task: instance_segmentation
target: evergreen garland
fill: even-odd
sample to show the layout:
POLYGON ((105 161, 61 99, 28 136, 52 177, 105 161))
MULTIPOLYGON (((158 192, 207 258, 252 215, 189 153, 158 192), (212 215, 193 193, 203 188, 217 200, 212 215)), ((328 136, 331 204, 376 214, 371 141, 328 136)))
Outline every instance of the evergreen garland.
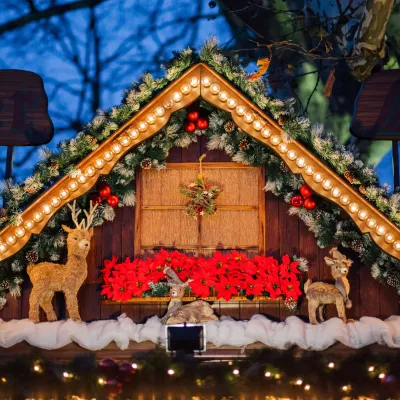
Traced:
MULTIPOLYGON (((57 153, 45 147, 40 150, 41 161, 36 164, 32 175, 23 182, 16 184, 10 181, 4 182, 2 192, 8 219, 0 224, 1 229, 7 224, 18 225, 21 221, 21 211, 65 174, 73 176, 78 172, 74 166, 106 139, 172 81, 181 76, 188 67, 200 61, 209 65, 229 80, 256 104, 273 118, 282 122, 283 138, 298 140, 342 177, 353 176, 350 182, 357 191, 362 187, 361 193, 396 225, 400 227, 400 193, 389 195, 388 188, 379 187, 376 172, 357 158, 355 150, 341 145, 335 135, 325 132, 321 124, 312 126, 307 118, 295 115, 293 99, 284 101, 267 96, 268 89, 263 81, 249 81, 237 58, 228 58, 223 55, 215 40, 211 39, 197 54, 190 47, 177 54, 165 66, 165 76, 157 79, 148 74, 144 74, 141 81, 125 91, 122 104, 104 112, 100 112, 74 138, 59 143, 57 153)), ((208 129, 189 134, 182 129, 187 110, 181 110, 173 114, 168 124, 155 136, 139 145, 121 159, 104 179, 120 199, 119 206, 134 206, 136 201, 132 183, 135 178, 135 171, 144 159, 150 159, 152 167, 159 169, 165 168, 166 159, 172 147, 186 148, 204 133, 208 139, 208 149, 221 149, 231 156, 233 161, 255 166, 267 165, 268 170, 266 190, 284 196, 286 203, 304 182, 301 176, 282 171, 282 161, 272 150, 245 134, 237 127, 227 132, 224 127, 231 118, 229 113, 216 109, 202 101, 201 106, 210 110, 210 123, 208 129), (241 145, 246 138, 246 147, 241 145)), ((290 213, 301 218, 314 234, 320 247, 325 247, 335 241, 358 252, 363 263, 371 266, 372 276, 381 282, 395 286, 400 294, 400 261, 384 252, 374 244, 369 235, 362 235, 352 219, 340 219, 341 208, 322 199, 324 206, 311 211, 291 207, 290 213)), ((19 295, 27 262, 27 255, 37 254, 39 261, 62 261, 65 256, 65 238, 60 224, 72 224, 69 210, 65 205, 52 218, 39 235, 33 235, 25 247, 16 254, 0 262, 0 307, 5 304, 5 295, 8 290, 15 296, 19 295)), ((99 208, 93 225, 113 220, 115 213, 113 208, 103 203, 99 208)), ((87 207, 89 193, 78 198, 78 206, 87 207)))

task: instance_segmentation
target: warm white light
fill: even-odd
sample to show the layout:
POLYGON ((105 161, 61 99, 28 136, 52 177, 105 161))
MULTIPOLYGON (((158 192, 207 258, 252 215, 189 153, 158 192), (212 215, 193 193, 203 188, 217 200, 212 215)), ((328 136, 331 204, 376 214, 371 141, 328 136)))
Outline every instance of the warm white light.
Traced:
POLYGON ((314 181, 318 183, 322 181, 323 179, 322 175, 320 174, 322 173, 317 172, 315 173, 314 173, 313 177, 314 181))
POLYGON ((172 100, 177 103, 180 102, 183 96, 181 92, 174 92, 172 96, 172 100))
POLYGON ((87 177, 86 179, 85 175, 81 175, 83 174, 79 175, 78 180, 79 182, 83 184, 84 183, 87 181, 87 177))
POLYGON ((220 86, 217 84, 212 84, 210 87, 210 89, 211 93, 215 95, 219 93, 220 91, 220 86))
POLYGON ((311 387, 309 384, 308 384, 304 386, 304 390, 309 391, 311 387))
POLYGON ((190 85, 186 84, 182 84, 184 85, 181 85, 180 90, 184 95, 185 93, 185 95, 189 93, 191 89, 190 85))
POLYGON ((228 100, 228 93, 225 91, 221 91, 218 96, 220 101, 224 102, 228 100))
POLYGON ((112 147, 112 149, 113 153, 117 154, 120 153, 121 149, 121 145, 117 143, 114 143, 112 147))
MULTIPOLYGON (((74 180, 73 180, 69 182, 68 187, 71 191, 76 191, 78 188, 78 183, 74 180)), ((96 166, 97 164, 99 160, 96 160, 96 166)), ((103 164, 104 166, 104 160, 101 160, 103 164)))
POLYGON ((342 391, 348 391, 348 387, 349 386, 345 385, 342 387, 342 391))
POLYGON ((295 384, 298 385, 302 385, 303 381, 301 379, 297 379, 299 380, 296 380, 295 384))
POLYGON ((358 214, 359 219, 361 220, 365 220, 368 216, 368 212, 365 210, 360 210, 358 214))
POLYGON ((156 120, 156 115, 151 113, 146 116, 146 122, 151 125, 152 124, 154 124, 156 120))
POLYGON ((155 114, 157 117, 161 117, 165 115, 165 111, 164 107, 160 106, 159 106, 155 108, 155 114))
POLYGON ((271 376, 271 372, 267 371, 265 374, 265 377, 270 377, 271 376))
MULTIPOLYGON (((59 192, 59 196, 63 199, 64 199, 68 198, 69 194, 68 190, 67 189, 63 189, 59 192)), ((93 171, 94 173, 94 168, 93 171)))
POLYGON ((69 373, 67 372, 63 372, 63 374, 64 378, 68 378, 69 377, 69 373))
POLYGON ((259 120, 255 120, 253 123, 253 127, 256 131, 260 131, 261 130, 263 125, 261 121, 259 120))
POLYGON ((349 206, 349 208, 350 212, 354 213, 358 212, 359 208, 359 205, 356 203, 351 203, 349 206))
POLYGON ((386 230, 384 227, 385 226, 379 225, 376 228, 376 233, 380 236, 385 234, 386 230))
POLYGON ((95 167, 98 169, 104 168, 103 167, 105 163, 105 161, 101 158, 99 158, 95 160, 95 167))
POLYGON ((7 239, 7 243, 10 245, 11 245, 15 244, 17 239, 16 238, 14 235, 10 235, 7 239))
POLYGON ((23 227, 18 227, 15 232, 16 236, 21 238, 22 237, 24 236, 26 231, 25 230, 23 227))
POLYGON ((272 144, 274 145, 278 145, 280 142, 280 138, 277 136, 272 136, 271 139, 270 138, 272 144))
POLYGON ((25 228, 29 230, 33 228, 34 224, 33 221, 29 220, 28 219, 25 223, 25 228))
POLYGON ((34 365, 34 371, 39 372, 40 370, 40 366, 38 365, 34 365))
POLYGON ((147 122, 143 121, 141 121, 140 123, 139 121, 138 127, 139 131, 143 132, 147 130, 148 126, 147 122))
POLYGON ((380 373, 382 374, 379 374, 378 378, 379 376, 379 379, 384 379, 386 377, 385 373, 380 373))
POLYGON ((244 114, 244 118, 247 123, 251 123, 254 119, 254 117, 252 113, 250 112, 248 112, 244 114))
POLYGON ((190 85, 193 87, 197 87, 199 83, 199 79, 196 77, 192 77, 190 80, 190 85))
POLYGON ((332 184, 330 180, 329 179, 325 179, 327 180, 324 180, 322 185, 325 190, 330 190, 332 188, 332 184))
POLYGON ((170 109, 172 106, 172 102, 169 100, 164 100, 163 105, 164 108, 166 109, 170 109))
POLYGON ((393 246, 396 251, 400 251, 400 241, 395 241, 393 245, 393 246))
POLYGON ((373 218, 369 218, 367 221, 367 226, 370 228, 374 228, 376 225, 376 220, 373 218))
POLYGON ((307 165, 305 169, 305 173, 310 176, 314 174, 314 170, 313 166, 309 165, 307 165))
POLYGON ((0 252, 3 253, 7 250, 7 247, 4 243, 0 242, 0 252))
POLYGON ((280 374, 275 374, 274 378, 275 376, 275 379, 280 379, 281 375, 280 377, 280 374))
POLYGON ((339 188, 334 187, 332 190, 332 192, 331 192, 333 197, 336 198, 338 198, 341 194, 341 192, 339 188))
POLYGON ((131 365, 133 369, 137 369, 138 367, 139 366, 135 363, 132 363, 131 365))
POLYGON ((237 369, 235 369, 231 372, 235 375, 239 375, 240 371, 237 369))
POLYGON ((202 80, 202 82, 203 86, 208 87, 211 85, 211 79, 208 77, 204 77, 202 80))
POLYGON ((40 222, 43 218, 43 214, 40 212, 36 212, 35 214, 34 212, 33 218, 36 222, 40 222))
POLYGON ((393 234, 389 233, 388 232, 385 236, 385 241, 390 244, 394 242, 394 238, 393 234))
POLYGON ((263 136, 265 138, 269 138, 271 136, 271 132, 269 128, 268 127, 264 127, 261 132, 261 136, 263 136))
POLYGON ((172 369, 168 369, 167 373, 169 373, 167 374, 171 376, 175 374, 175 371, 172 369))
POLYGON ((236 107, 236 113, 240 116, 241 116, 246 112, 246 108, 243 106, 240 105, 236 107))
POLYGON ((375 369, 375 367, 374 366, 370 366, 368 369, 369 372, 373 372, 375 369))
POLYGON ((91 166, 90 166, 86 168, 85 173, 88 176, 93 176, 95 173, 95 169, 91 166))
POLYGON ((296 163, 299 168, 303 168, 305 165, 305 159, 302 157, 301 157, 297 159, 296 163))
POLYGON ((99 384, 102 385, 106 383, 106 382, 103 378, 99 378, 98 381, 99 384))
MULTIPOLYGON (((54 197, 51 199, 51 203, 53 207, 56 207, 60 205, 60 199, 58 197, 54 197)), ((82 174, 81 176, 83 176, 82 174)))
POLYGON ((297 155, 295 151, 293 150, 289 150, 291 151, 288 151, 287 155, 290 160, 295 160, 297 157, 297 155))
POLYGON ((281 153, 286 153, 288 150, 287 145, 285 143, 281 143, 278 148, 281 153))
POLYGON ((230 97, 227 101, 228 108, 232 109, 236 107, 237 105, 237 101, 235 99, 231 98, 230 97))
POLYGON ((103 156, 106 161, 108 161, 112 160, 113 156, 113 153, 111 151, 107 151, 105 152, 104 152, 103 156))
POLYGON ((44 214, 48 215, 49 214, 51 213, 51 208, 48 204, 44 204, 46 205, 43 205, 42 209, 44 214))
POLYGON ((328 365, 329 368, 331 369, 335 368, 335 363, 334 362, 330 362, 328 365))
POLYGON ((348 205, 350 203, 350 199, 348 195, 342 195, 340 198, 340 202, 344 205, 348 205))
POLYGON ((125 136, 121 136, 123 137, 120 137, 119 141, 121 144, 121 145, 125 147, 129 145, 130 141, 129 137, 125 136))

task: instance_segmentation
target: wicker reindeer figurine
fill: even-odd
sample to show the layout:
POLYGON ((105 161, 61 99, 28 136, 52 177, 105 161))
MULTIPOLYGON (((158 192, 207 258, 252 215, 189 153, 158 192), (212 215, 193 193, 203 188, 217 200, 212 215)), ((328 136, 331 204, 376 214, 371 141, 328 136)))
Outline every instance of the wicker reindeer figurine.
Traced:
POLYGON ((319 282, 312 283, 309 279, 304 286, 304 291, 308 300, 308 308, 310 323, 313 324, 318 324, 316 313, 318 308, 319 319, 324 322, 323 314, 324 308, 326 304, 335 304, 337 309, 338 315, 344 322, 347 322, 345 311, 345 307, 350 309, 352 305, 349 298, 350 286, 347 277, 352 261, 348 259, 335 248, 333 248, 330 252, 333 258, 325 257, 325 261, 331 268, 331 273, 335 281, 335 285, 319 282))
POLYGON ((54 321, 58 319, 52 307, 52 300, 54 293, 59 291, 64 292, 68 312, 71 319, 79 322, 81 321, 78 307, 77 294, 79 289, 87 277, 87 265, 86 258, 89 252, 92 233, 90 229, 94 216, 97 205, 93 206, 91 201, 89 213, 85 209, 86 220, 78 221, 78 217, 82 210, 76 211, 76 201, 74 201, 72 206, 68 204, 68 206, 71 210, 73 221, 76 227, 72 228, 62 225, 63 230, 68 233, 67 241, 68 255, 66 264, 59 264, 48 262, 44 262, 37 264, 29 264, 27 271, 33 286, 29 301, 30 305, 29 314, 29 319, 35 322, 39 322, 39 306, 45 311, 48 321, 54 321))
POLYGON ((169 267, 165 267, 164 272, 167 276, 168 284, 170 288, 170 301, 168 305, 168 309, 166 315, 160 320, 164 324, 177 324, 190 322, 191 323, 195 323, 206 322, 212 320, 218 320, 210 304, 202 300, 197 300, 185 305, 183 305, 182 299, 185 293, 185 289, 191 281, 182 282, 174 271, 169 267))

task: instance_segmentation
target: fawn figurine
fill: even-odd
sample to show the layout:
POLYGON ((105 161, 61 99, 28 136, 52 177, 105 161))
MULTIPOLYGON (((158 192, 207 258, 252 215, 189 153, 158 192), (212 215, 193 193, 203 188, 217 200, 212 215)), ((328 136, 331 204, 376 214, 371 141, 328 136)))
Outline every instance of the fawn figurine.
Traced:
POLYGON ((167 276, 168 284, 170 288, 170 301, 168 305, 168 309, 166 315, 160 320, 164 324, 177 324, 190 322, 191 323, 196 323, 205 322, 218 319, 214 314, 214 312, 210 304, 202 300, 197 300, 185 305, 183 305, 182 299, 185 293, 185 289, 191 281, 182 282, 174 271, 169 267, 164 268, 164 272, 167 276))
POLYGON ((97 204, 94 207, 91 201, 89 213, 85 210, 86 220, 78 221, 78 217, 82 210, 76 211, 76 201, 74 201, 72 206, 68 204, 68 206, 71 210, 73 221, 76 227, 72 228, 62 225, 63 230, 68 233, 67 241, 68 255, 66 264, 59 264, 48 262, 44 262, 37 264, 29 264, 27 270, 28 274, 33 285, 29 300, 29 319, 36 323, 39 322, 39 306, 45 311, 48 321, 56 321, 57 317, 52 306, 52 300, 54 293, 59 291, 64 292, 68 312, 71 319, 78 322, 81 321, 78 307, 77 294, 79 289, 87 277, 87 264, 86 260, 90 247, 90 242, 92 235, 90 228, 92 224, 97 204))
POLYGON ((318 324, 316 313, 318 311, 320 321, 324 321, 323 314, 324 308, 326 304, 335 304, 337 309, 338 315, 344 322, 347 322, 345 311, 345 307, 350 309, 352 305, 349 298, 350 286, 347 277, 352 261, 348 259, 337 250, 337 248, 333 248, 330 252, 333 258, 325 257, 325 261, 331 268, 331 273, 335 281, 335 285, 319 282, 312 283, 309 279, 304 286, 304 292, 308 300, 308 308, 310 323, 313 324, 318 324))

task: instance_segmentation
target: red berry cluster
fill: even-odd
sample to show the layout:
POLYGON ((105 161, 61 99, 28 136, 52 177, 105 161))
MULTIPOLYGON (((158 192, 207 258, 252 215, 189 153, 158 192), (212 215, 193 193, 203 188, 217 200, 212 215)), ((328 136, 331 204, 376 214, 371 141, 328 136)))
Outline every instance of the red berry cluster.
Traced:
POLYGON ((307 185, 303 185, 300 189, 300 194, 294 195, 291 199, 291 205, 295 207, 299 208, 303 206, 308 210, 313 210, 316 206, 317 205, 316 200, 312 197, 313 193, 312 189, 307 185))
POLYGON ((207 129, 209 124, 209 119, 205 116, 201 116, 201 114, 199 110, 191 110, 193 111, 188 111, 186 120, 184 126, 185 131, 188 133, 193 133, 196 129, 203 130, 207 129))
POLYGON ((108 184, 103 182, 98 185, 98 191, 93 193, 90 197, 90 201, 91 200, 93 204, 100 204, 104 201, 106 201, 110 206, 114 208, 118 206, 119 202, 119 199, 117 195, 112 194, 111 188, 108 184))

